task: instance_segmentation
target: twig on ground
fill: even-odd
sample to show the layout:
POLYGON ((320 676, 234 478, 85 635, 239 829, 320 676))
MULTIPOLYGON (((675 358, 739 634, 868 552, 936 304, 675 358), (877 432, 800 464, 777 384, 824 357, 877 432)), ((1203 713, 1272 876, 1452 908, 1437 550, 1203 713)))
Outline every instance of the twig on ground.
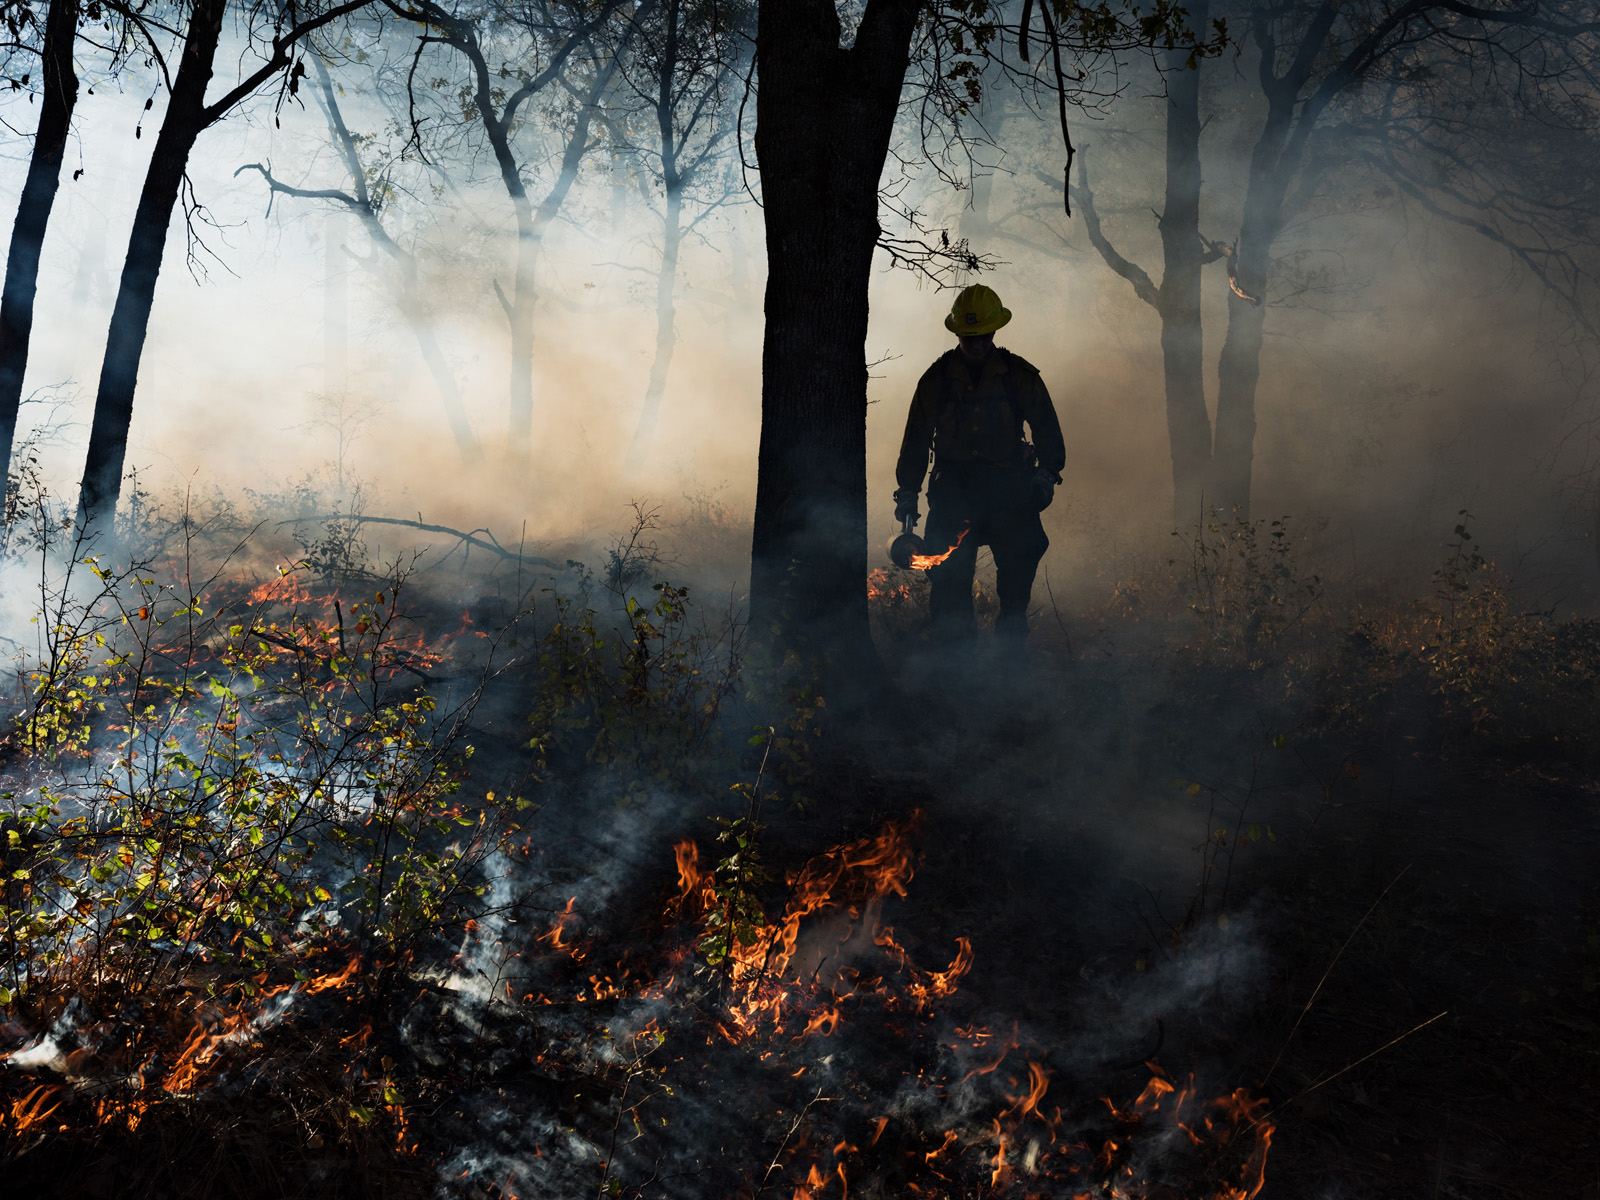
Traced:
POLYGON ((1244 1129, 1246 1133, 1271 1116, 1354 1068, 1369 1060, 1415 1033, 1448 1015, 1447 1009, 1411 1028, 1360 1058, 1321 1079, 1298 1093, 1289 1100, 1275 1107, 1254 1120, 1244 1129))
POLYGON ((753 1196, 758 1198, 765 1190, 772 1174, 779 1166, 782 1155, 792 1137, 803 1122, 811 1107, 820 1102, 830 1102, 834 1098, 822 1096, 821 1087, 796 1116, 767 1169, 760 1185, 753 1196))
POLYGON ((1073 657, 1072 644, 1070 634, 1057 606, 1050 583, 1048 568, 1045 569, 1045 583, 1050 600, 1053 614, 1066 642, 1066 646, 1069 660, 1073 657))
POLYGON ((360 524, 381 524, 416 529, 420 531, 446 534, 456 538, 465 544, 478 547, 509 561, 560 570, 567 570, 570 565, 537 556, 529 556, 503 548, 487 528, 464 531, 441 525, 397 518, 334 513, 304 516, 278 522, 278 527, 318 521, 348 521, 360 524), (484 534, 487 539, 476 537, 480 533, 484 534))
POLYGON ((1306 1002, 1262 1082, 1263 1087, 1270 1080, 1294 1036, 1341 956, 1351 943, 1369 918, 1388 893, 1408 871, 1411 864, 1407 864, 1374 901, 1336 953, 1306 1002))

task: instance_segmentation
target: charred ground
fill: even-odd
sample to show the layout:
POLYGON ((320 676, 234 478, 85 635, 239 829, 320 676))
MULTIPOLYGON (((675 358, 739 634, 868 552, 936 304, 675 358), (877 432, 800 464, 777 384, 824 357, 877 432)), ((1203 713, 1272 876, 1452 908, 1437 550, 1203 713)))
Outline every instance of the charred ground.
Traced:
MULTIPOLYGON (((1025 663, 928 643, 917 628, 917 576, 876 580, 878 635, 898 700, 841 713, 796 673, 742 663, 739 627, 673 589, 574 570, 506 586, 505 578, 394 581, 334 564, 285 576, 238 560, 203 605, 223 629, 277 627, 256 672, 273 684, 305 677, 332 698, 341 671, 383 683, 390 704, 473 701, 453 737, 451 817, 502 821, 493 853, 461 868, 458 899, 376 936, 354 891, 323 929, 304 928, 316 899, 284 901, 277 948, 230 960, 222 950, 247 932, 237 918, 208 928, 210 954, 156 950, 117 970, 115 925, 72 936, 6 1010, 5 1170, 25 1193, 142 1196, 652 1195, 1250 1195, 1252 1154, 1266 1152, 1264 1196, 1588 1194, 1598 1165, 1584 1156, 1596 1044, 1600 933, 1591 721, 1600 636, 1590 623, 1525 614, 1467 537, 1448 548, 1431 592, 1404 602, 1338 600, 1274 549, 1269 530, 1215 527, 1185 564, 1123 587, 1098 607, 1045 608, 1025 663), (1192 1081, 1196 1106, 1235 1096, 1243 1110, 1202 1109, 1218 1131, 1178 1145, 1162 1087, 1180 1098, 1192 1081), (400 648, 362 656, 355 631, 381 588, 400 648), (796 934, 788 973, 767 969, 790 912, 796 934), (764 959, 741 958, 742 925, 764 959)), ((184 633, 162 670, 216 669, 228 637, 184 633)), ((7 872, 38 868, 52 831, 15 822, 7 872)), ((7 746, 8 786, 35 786, 44 768, 14 725, 7 746)), ((98 726, 49 769, 92 763, 118 745, 117 730, 98 726)), ((7 942, 16 981, 29 930, 13 916, 7 942)), ((339 884, 321 859, 285 876, 339 884)), ((72 867, 66 894, 102 903, 72 867)))

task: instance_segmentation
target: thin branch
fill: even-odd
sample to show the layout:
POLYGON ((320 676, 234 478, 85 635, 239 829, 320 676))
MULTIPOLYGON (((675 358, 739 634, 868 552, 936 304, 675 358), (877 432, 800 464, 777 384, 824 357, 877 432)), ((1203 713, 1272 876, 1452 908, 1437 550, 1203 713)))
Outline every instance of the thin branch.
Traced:
POLYGON ((510 561, 558 570, 567 570, 571 565, 537 556, 531 556, 508 550, 500 545, 489 530, 481 528, 468 532, 445 526, 410 520, 364 515, 333 513, 304 516, 278 522, 278 527, 318 521, 346 521, 358 524, 379 524, 415 529, 421 531, 445 534, 457 538, 463 543, 477 547, 510 561), (480 533, 484 534, 487 539, 476 537, 480 533))

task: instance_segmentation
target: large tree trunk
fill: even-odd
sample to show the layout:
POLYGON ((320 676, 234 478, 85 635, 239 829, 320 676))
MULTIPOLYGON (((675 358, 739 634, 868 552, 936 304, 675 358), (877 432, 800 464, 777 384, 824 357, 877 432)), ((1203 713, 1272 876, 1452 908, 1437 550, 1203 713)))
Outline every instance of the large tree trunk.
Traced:
POLYGON ((1214 508, 1247 520, 1250 512, 1254 435, 1256 431, 1255 401, 1264 328, 1265 302, 1271 247, 1282 226, 1283 191, 1280 157, 1288 117, 1282 101, 1272 106, 1263 133, 1254 150, 1235 256, 1229 263, 1233 285, 1228 298, 1228 325, 1218 365, 1217 421, 1212 471, 1214 508))
POLYGON ((169 102, 147 172, 136 213, 112 318, 99 382, 80 498, 80 519, 86 522, 111 517, 119 496, 138 372, 169 226, 193 144, 206 123, 204 95, 212 76, 226 0, 194 0, 187 37, 169 102))
POLYGON ((1254 438, 1257 428, 1255 409, 1272 245, 1283 228, 1287 187, 1299 168, 1308 139, 1330 97, 1356 77, 1342 65, 1305 99, 1301 95, 1341 6, 1324 3, 1304 29, 1288 73, 1276 75, 1277 45, 1257 27, 1256 40, 1262 59, 1259 68, 1268 105, 1266 118, 1252 155, 1239 235, 1229 270, 1233 286, 1228 301, 1228 326, 1218 365, 1218 399, 1212 476, 1215 508, 1247 520, 1250 516, 1254 438), (1344 83, 1329 87, 1343 71, 1344 83))
POLYGON ((52 0, 46 19, 43 50, 40 116, 26 180, 21 194, 9 249, 3 291, 0 295, 0 489, 8 476, 10 451, 15 432, 29 352, 41 250, 59 184, 59 178, 78 89, 73 57, 79 8, 78 0, 52 0))
POLYGON ((669 185, 665 202, 662 258, 657 281, 657 336, 654 356, 637 428, 627 459, 629 467, 636 467, 642 462, 652 443, 675 346, 675 291, 682 234, 682 187, 669 185))
MULTIPOLYGON (((1169 54, 1166 138, 1166 179, 1163 211, 1159 223, 1163 249, 1163 275, 1156 303, 1160 314, 1168 432, 1172 466, 1174 519, 1181 528, 1204 518, 1208 469, 1211 458, 1211 427, 1204 394, 1201 296, 1203 248, 1199 232, 1199 213, 1202 177, 1199 148, 1199 69, 1186 66, 1186 53, 1176 49, 1169 54)), ((1194 28, 1202 29, 1208 20, 1209 0, 1198 0, 1190 18, 1194 28)))
POLYGON ((760 99, 755 145, 761 176, 769 272, 766 290, 761 425, 752 553, 751 638, 771 656, 793 651, 823 669, 861 670, 873 662, 866 601, 867 545, 865 457, 868 285, 878 236, 878 188, 906 69, 919 6, 916 0, 871 0, 851 49, 841 48, 839 19, 832 0, 768 0, 760 9, 757 38, 760 99))

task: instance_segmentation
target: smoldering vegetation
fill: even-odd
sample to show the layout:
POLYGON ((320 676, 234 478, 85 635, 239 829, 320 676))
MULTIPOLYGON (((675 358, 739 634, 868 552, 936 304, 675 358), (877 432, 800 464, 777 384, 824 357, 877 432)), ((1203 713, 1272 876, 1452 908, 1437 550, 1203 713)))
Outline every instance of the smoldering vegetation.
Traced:
MULTIPOLYGON (((868 597, 884 688, 847 707, 800 664, 751 660, 745 612, 760 386, 762 231, 738 158, 737 75, 724 79, 718 154, 684 210, 662 383, 663 183, 632 95, 606 114, 534 256, 525 424, 515 408, 516 215, 451 66, 429 59, 426 156, 409 140, 408 39, 366 38, 307 71, 299 103, 217 128, 191 168, 221 271, 162 277, 116 529, 79 542, 68 512, 99 350, 78 331, 106 319, 137 180, 126 132, 144 101, 125 74, 82 117, 84 171, 52 226, 0 565, 0 632, 11 669, 0 768, 5 807, 0 1162, 23 1194, 270 1196, 1478 1195, 1527 1187, 1578 1195, 1593 1177, 1587 1129, 1597 967, 1592 784, 1599 675, 1589 357, 1580 314, 1506 247, 1426 206, 1364 160, 1359 103, 1320 136, 1324 166, 1273 253, 1250 516, 1175 523, 1159 320, 1061 206, 1059 133, 1014 98, 961 114, 973 143, 929 167, 909 113, 885 217, 892 233, 960 239, 998 261, 982 275, 1017 313, 1001 340, 1044 371, 1070 444, 1022 665, 992 647, 993 568, 979 566, 977 643, 950 647, 926 633, 926 579, 873 553, 868 597), (357 187, 371 188, 376 230, 343 202, 292 193, 357 187)), ((1153 274, 1160 260, 1164 81, 1132 61, 1074 127, 1102 233, 1153 274)), ((888 539, 892 464, 915 379, 947 342, 935 282, 885 264, 874 280, 867 474, 874 535, 888 539)), ((1203 230, 1234 238, 1261 110, 1247 49, 1202 64, 1203 230)), ((547 195, 578 117, 567 93, 527 109, 523 175, 547 195)), ((1226 255, 1205 264, 1206 380, 1229 312, 1226 255)))
POLYGON ((11 995, 8 1151, 19 1186, 112 1194, 729 1194, 1119 1188, 1130 1194, 1228 1195, 1325 1181, 1505 1178, 1519 1173, 1542 1064, 1517 1063, 1531 1021, 1566 1020, 1580 1053, 1588 961, 1552 908, 1585 912, 1580 782, 1593 765, 1594 625, 1521 610, 1465 524, 1443 548, 1430 590, 1400 604, 1342 600, 1297 561, 1293 528, 1214 523, 1094 604, 1040 604, 1026 672, 980 642, 959 650, 926 639, 920 573, 886 570, 873 580, 875 630, 900 694, 869 719, 837 720, 807 680, 747 664, 737 606, 676 588, 671 534, 635 520, 585 563, 514 560, 446 540, 413 561, 384 561, 343 521, 234 549, 192 514, 150 514, 138 561, 55 553, 8 750, 11 995), (1474 1079, 1497 1065, 1525 1099, 1483 1099, 1474 1079), (1504 1140, 1470 1134, 1484 1118, 1503 1123, 1504 1140))

